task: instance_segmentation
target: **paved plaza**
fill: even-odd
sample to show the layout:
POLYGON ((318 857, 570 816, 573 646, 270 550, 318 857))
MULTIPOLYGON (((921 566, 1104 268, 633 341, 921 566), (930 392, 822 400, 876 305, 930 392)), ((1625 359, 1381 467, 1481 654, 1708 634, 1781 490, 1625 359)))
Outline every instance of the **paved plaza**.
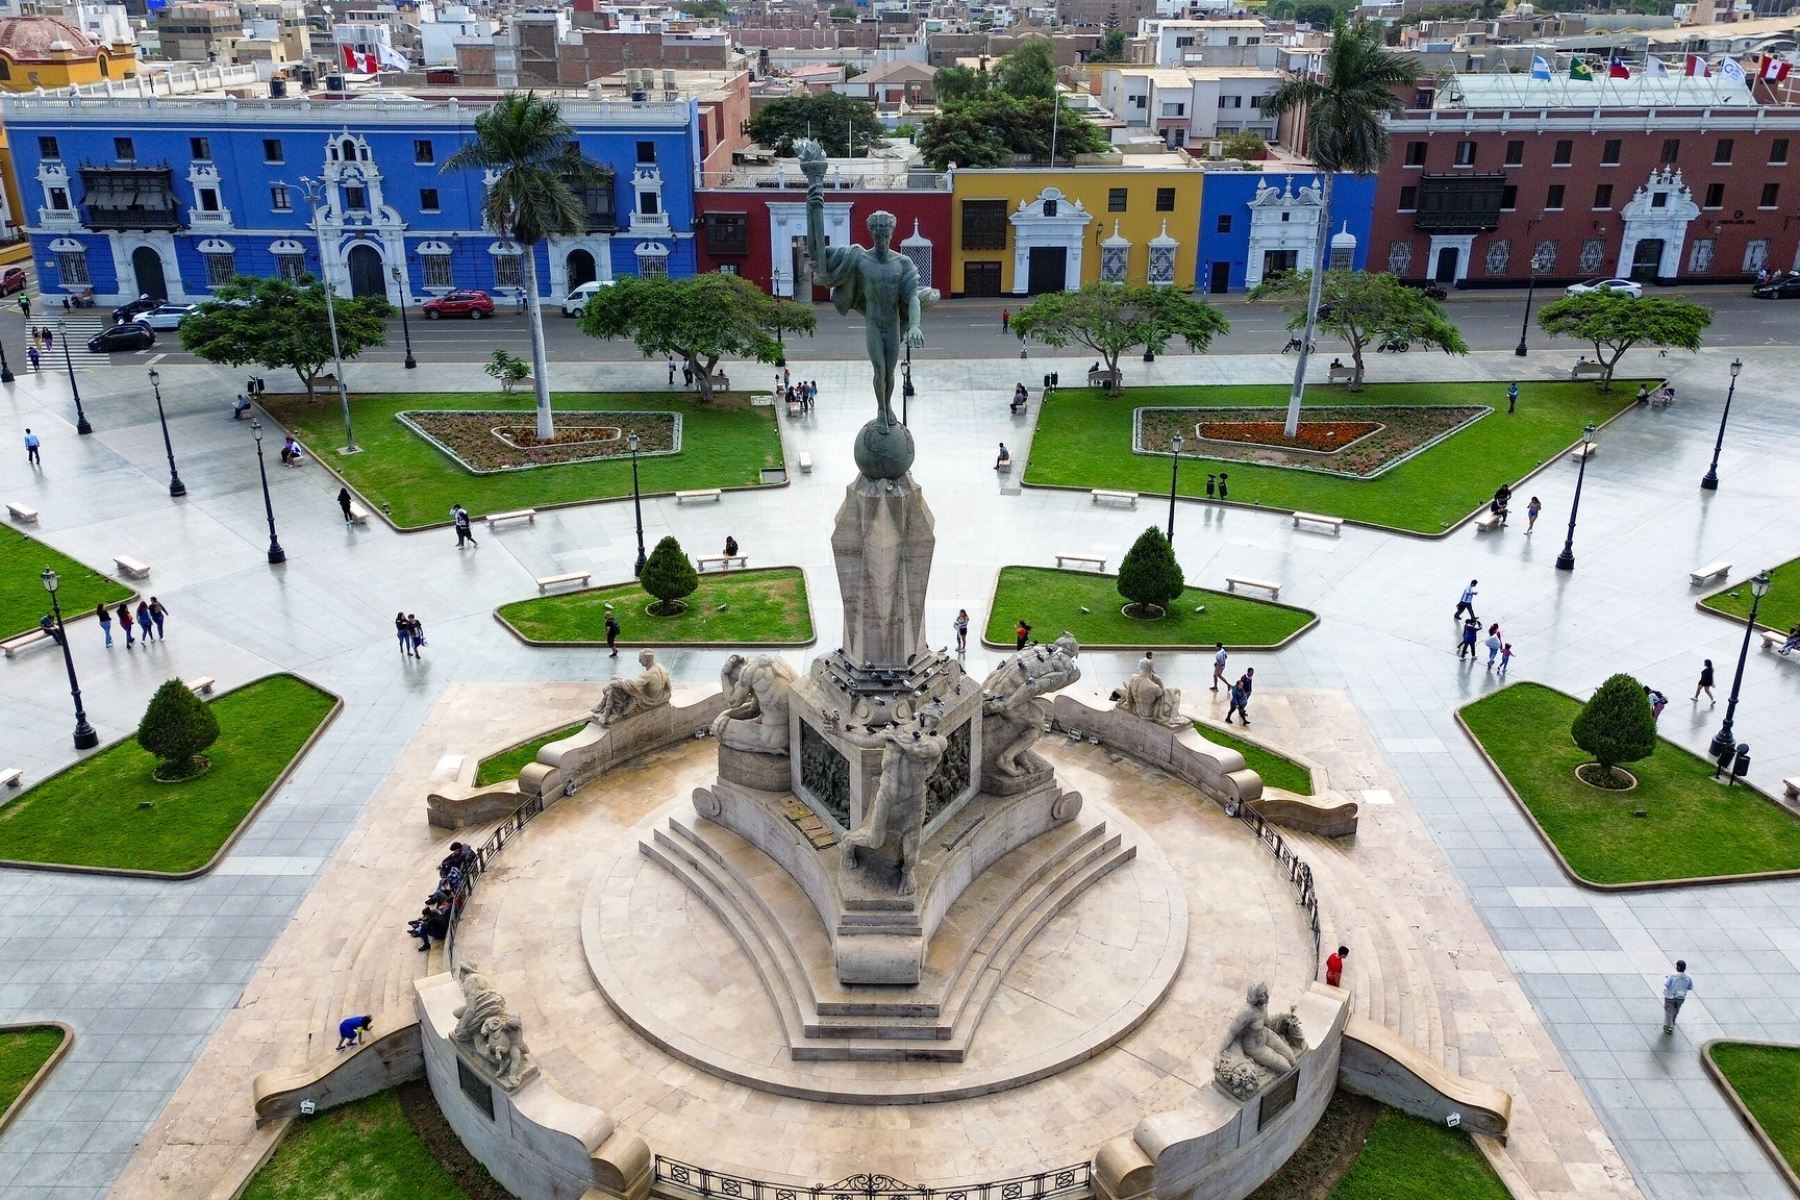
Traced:
MULTIPOLYGON (((129 734, 154 688, 169 676, 213 675, 222 689, 283 669, 342 695, 346 708, 212 874, 184 883, 0 870, 0 1021, 65 1020, 78 1031, 72 1052, 0 1140, 0 1193, 22 1199, 149 1194, 183 1129, 157 1119, 235 1007, 235 1025, 322 1019, 284 1008, 281 991, 243 992, 297 910, 342 911, 347 943, 403 934, 381 905, 315 890, 358 882, 332 861, 354 855, 382 896, 424 894, 416 866, 440 840, 397 781, 442 769, 420 731, 447 698, 466 707, 480 683, 546 684, 544 706, 493 718, 476 754, 566 718, 615 667, 602 650, 526 649, 493 622, 495 606, 533 594, 535 576, 590 569, 597 583, 629 578, 636 547, 630 500, 550 511, 459 552, 449 530, 345 529, 326 470, 269 464, 285 565, 271 567, 250 428, 229 418, 238 373, 165 363, 161 385, 187 498, 170 501, 161 432, 142 370, 92 367, 78 377, 93 436, 77 437, 66 376, 26 375, 0 392, 8 449, 0 453, 0 500, 27 502, 43 515, 34 535, 96 568, 125 553, 153 566, 145 585, 171 610, 166 646, 104 650, 91 620, 70 627, 85 703, 104 743, 129 734), (390 623, 398 609, 419 614, 431 638, 422 661, 401 660, 390 623), (18 439, 27 424, 44 437, 42 472, 27 467, 18 439), (361 820, 373 797, 393 799, 401 818, 386 826, 361 820), (354 829, 394 845, 345 845, 354 829)), ((1780 1197, 1790 1193, 1701 1070, 1698 1045, 1715 1035, 1800 1041, 1800 880, 1606 895, 1571 886, 1451 715, 1496 684, 1453 658, 1451 609, 1468 578, 1480 577, 1480 616, 1503 623, 1517 652, 1512 674, 1583 695, 1615 671, 1629 671, 1672 697, 1661 733, 1702 753, 1722 715, 1741 632, 1696 608, 1688 570, 1728 558, 1734 581, 1799 554, 1800 350, 1746 349, 1716 494, 1701 492, 1733 352, 1626 357, 1626 373, 1670 372, 1682 398, 1667 410, 1633 409, 1604 429, 1583 490, 1574 573, 1555 572, 1577 470, 1556 460, 1516 491, 1544 500, 1538 531, 1423 539, 1346 527, 1340 538, 1294 530, 1285 515, 1180 502, 1174 546, 1191 582, 1218 587, 1227 573, 1281 580, 1282 599, 1318 611, 1322 623, 1283 652, 1237 655, 1258 670, 1254 715, 1273 737, 1334 766, 1332 781, 1381 822, 1386 804, 1417 815, 1478 918, 1645 1196, 1780 1197), (1680 956, 1698 985, 1673 1039, 1661 1036, 1657 985, 1680 956), (1703 656, 1720 667, 1720 707, 1688 702, 1703 656)), ((1031 420, 1006 413, 1013 382, 1076 376, 1090 356, 934 360, 928 350, 915 360, 918 478, 938 519, 927 623, 945 645, 958 607, 981 629, 996 569, 1007 563, 1049 564, 1057 552, 1114 556, 1167 511, 1147 497, 1135 512, 1096 508, 1085 493, 1021 489, 990 470, 998 441, 1028 460, 1031 420)), ((673 534, 694 554, 736 537, 754 566, 796 564, 807 570, 821 649, 840 638, 827 518, 854 472, 847 445, 868 411, 866 365, 794 360, 794 374, 819 381, 818 411, 781 424, 789 455, 809 449, 816 468, 785 487, 728 495, 719 506, 645 502, 646 541, 673 534)), ((72 718, 60 659, 36 652, 0 664, 0 763, 35 781, 69 762, 72 718)), ((1800 770, 1800 667, 1751 651, 1736 731, 1754 750, 1753 780, 1770 792, 1800 770)), ((1509 380, 1565 377, 1574 353, 1542 352, 1523 362, 1509 354, 1382 356, 1381 379, 1492 378, 1498 403, 1509 380)), ((1278 356, 1169 356, 1131 367, 1133 383, 1283 382, 1293 366, 1278 356)), ((468 366, 352 365, 352 383, 370 390, 466 389, 468 366)), ((559 365, 557 389, 662 389, 661 363, 559 365)), ((1209 657, 1169 653, 1158 664, 1195 714, 1224 714, 1206 687, 1209 657)), ((248 1124, 248 1081, 198 1078, 244 1067, 215 1047, 190 1083, 248 1124)), ((659 655, 679 683, 715 684, 720 652, 672 650, 659 655)), ((1418 947, 1434 973, 1452 980, 1466 947, 1444 940, 1418 947)), ((1091 680, 1124 679, 1136 655, 1090 653, 1081 660, 1091 680)), ((1506 1042, 1465 1021, 1462 1054, 1510 1057, 1506 1042)), ((1559 1180, 1544 1168, 1543 1193, 1583 1194, 1579 1172, 1559 1180)), ((1359 867, 1380 876, 1379 839, 1368 838, 1359 867)), ((997 657, 971 647, 969 673, 982 677, 997 657)), ((1054 636, 1056 615, 1023 613, 1043 636, 1054 636)), ((1073 1162, 1090 1148, 1068 1146, 1045 1163, 1073 1162)), ((41 564, 5 561, 0 569, 35 574, 41 564)), ((343 948, 320 945, 323 972, 343 948)))

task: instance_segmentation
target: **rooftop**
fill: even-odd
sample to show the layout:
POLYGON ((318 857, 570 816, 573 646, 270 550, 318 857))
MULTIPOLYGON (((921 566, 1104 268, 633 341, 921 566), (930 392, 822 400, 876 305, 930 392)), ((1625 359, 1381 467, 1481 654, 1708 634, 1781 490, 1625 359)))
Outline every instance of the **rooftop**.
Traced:
POLYGON ((52 52, 72 51, 77 57, 93 58, 100 47, 81 29, 58 18, 46 16, 26 16, 0 20, 0 51, 15 62, 52 61, 52 52))
POLYGON ((1565 108, 1588 110, 1606 108, 1634 109, 1678 107, 1753 109, 1765 104, 1742 86, 1720 77, 1690 78, 1675 72, 1661 78, 1635 74, 1629 79, 1600 78, 1590 82, 1571 79, 1565 69, 1547 81, 1520 74, 1457 74, 1439 89, 1434 106, 1435 110, 1519 110, 1565 108))

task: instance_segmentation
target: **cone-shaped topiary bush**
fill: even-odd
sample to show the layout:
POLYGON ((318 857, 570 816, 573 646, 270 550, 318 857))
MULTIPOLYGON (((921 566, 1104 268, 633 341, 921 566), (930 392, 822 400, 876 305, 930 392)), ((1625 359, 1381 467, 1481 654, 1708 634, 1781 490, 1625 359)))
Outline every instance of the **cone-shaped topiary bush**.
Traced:
POLYGON ((219 737, 219 727, 212 710, 179 679, 171 679, 162 684, 150 701, 136 734, 137 743, 146 751, 165 761, 155 771, 158 778, 167 780, 180 779, 198 773, 206 764, 201 755, 219 737))
POLYGON ((1153 526, 1146 529, 1121 561, 1116 590, 1131 604, 1126 615, 1140 617, 1160 616, 1170 605, 1181 595, 1185 585, 1183 572, 1162 530, 1153 526))
POLYGON ((681 600, 695 591, 698 586, 697 572, 674 537, 668 536, 659 541, 647 559, 640 577, 640 584, 657 602, 649 607, 651 613, 657 615, 674 615, 682 610, 681 600))
POLYGON ((1615 765, 1649 757, 1654 751, 1657 739, 1654 716, 1642 683, 1623 673, 1608 678, 1586 703, 1573 721, 1571 733, 1576 744, 1595 757, 1609 780, 1615 765))

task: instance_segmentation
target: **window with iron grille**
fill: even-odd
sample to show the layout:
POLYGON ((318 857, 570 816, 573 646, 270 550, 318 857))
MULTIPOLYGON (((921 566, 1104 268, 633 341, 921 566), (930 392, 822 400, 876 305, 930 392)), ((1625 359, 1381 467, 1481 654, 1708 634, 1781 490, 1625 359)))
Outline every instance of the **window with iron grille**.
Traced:
POLYGON ((1128 188, 1110 188, 1108 192, 1108 212, 1128 212, 1128 188))
POLYGON ((448 289, 453 288, 451 264, 451 257, 447 254, 428 254, 420 256, 424 269, 424 288, 429 289, 448 289))
POLYGON ((747 212, 710 212, 703 215, 703 227, 707 248, 713 254, 745 255, 749 253, 749 221, 747 212))
POLYGON ((206 269, 208 286, 216 286, 228 282, 235 274, 234 264, 235 256, 233 252, 223 251, 221 252, 207 252, 202 255, 206 269))
POLYGON ((644 277, 666 277, 668 273, 667 256, 648 256, 640 259, 640 275, 644 277))
POLYGON ((502 288, 522 286, 522 257, 518 252, 495 255, 495 276, 496 286, 502 288))
POLYGON ((964 200, 963 207, 962 250, 1004 250, 1006 243, 1007 221, 1007 202, 1003 200, 964 200))
POLYGON ((85 251, 60 251, 55 254, 60 280, 65 288, 71 285, 86 285, 90 283, 87 260, 85 251))
POLYGON ((1176 189, 1172 187, 1160 187, 1156 190, 1154 209, 1158 212, 1171 212, 1175 210, 1175 197, 1176 189))
POLYGON ((305 273, 305 258, 303 254, 283 253, 274 255, 278 277, 289 282, 298 282, 305 273))

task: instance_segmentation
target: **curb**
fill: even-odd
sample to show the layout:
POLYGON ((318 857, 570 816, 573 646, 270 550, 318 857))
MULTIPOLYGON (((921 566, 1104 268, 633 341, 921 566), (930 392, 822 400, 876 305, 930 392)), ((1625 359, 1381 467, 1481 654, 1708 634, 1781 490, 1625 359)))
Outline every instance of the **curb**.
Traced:
MULTIPOLYGON (((807 623, 814 635, 802 641, 649 641, 620 638, 616 644, 621 647, 681 649, 724 649, 757 648, 792 649, 815 645, 818 641, 811 586, 805 587, 807 623)), ((534 648, 600 648, 606 645, 603 637, 597 640, 539 640, 528 637, 501 614, 497 607, 491 614, 496 621, 522 644, 534 648)), ((735 578, 780 570, 797 571, 804 586, 808 582, 805 569, 797 565, 776 564, 760 568, 742 570, 733 574, 719 571, 718 576, 735 578)), ((637 583, 635 579, 556 593, 557 597, 579 596, 637 583)), ((542 594, 516 603, 550 598, 542 594)))
POLYGON ((49 1020, 0 1024, 0 1033, 23 1031, 41 1028, 58 1028, 64 1033, 63 1040, 34 1074, 7 1108, 0 1112, 0 1133, 4 1131, 25 1107, 27 1103, 46 1081, 53 1070, 72 1049, 76 1039, 76 1029, 67 1023, 59 1020, 49 1020))
POLYGON ((1731 1108, 1765 1153, 1791 1191, 1800 1196, 1800 1177, 1743 1101, 1724 1073, 1712 1059, 1712 1049, 1719 1044, 1735 1044, 1791 1050, 1800 1050, 1800 1046, 1788 1043, 1738 1038, 1713 1038, 1703 1043, 1699 1049, 1703 1068, 1722 1093, 1731 1108))

